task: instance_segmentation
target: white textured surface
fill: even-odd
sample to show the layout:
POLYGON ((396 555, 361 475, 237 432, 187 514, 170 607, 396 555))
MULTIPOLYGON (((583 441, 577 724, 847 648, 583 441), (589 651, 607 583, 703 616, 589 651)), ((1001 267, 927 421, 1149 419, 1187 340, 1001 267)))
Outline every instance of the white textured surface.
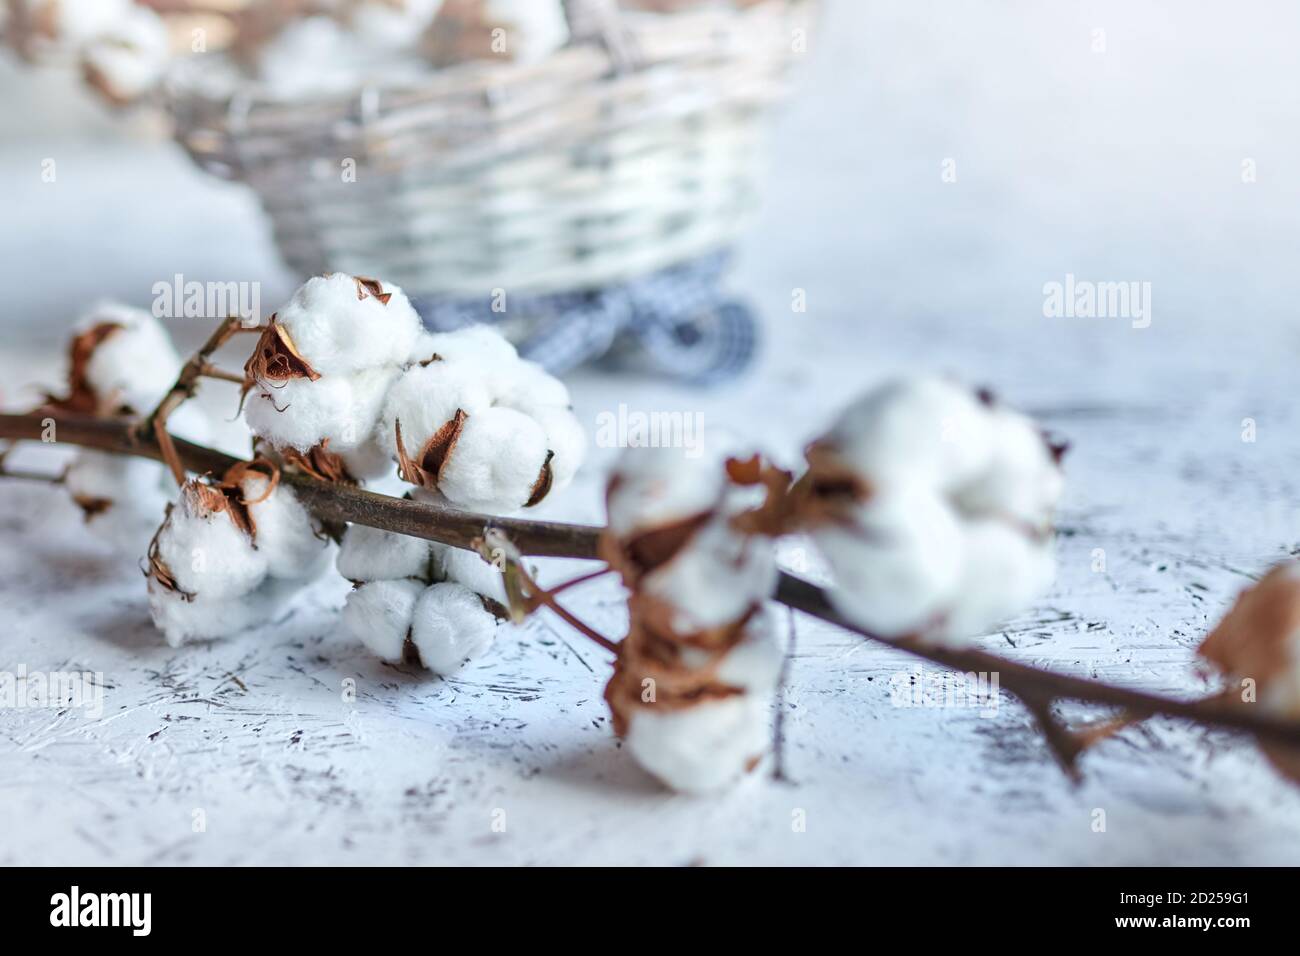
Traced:
MULTIPOLYGON (((863 385, 906 368, 950 371, 993 387, 1070 438, 1057 586, 1037 607, 983 643, 1019 660, 1188 696, 1204 690, 1191 649, 1250 576, 1300 544, 1300 423, 1294 410, 1296 191, 1300 130, 1293 58, 1275 4, 1208 4, 1138 11, 1117 3, 1079 9, 929 3, 859 12, 835 6, 803 99, 787 120, 767 217, 742 259, 739 278, 767 316, 771 345, 758 372, 744 383, 707 394, 585 372, 572 382, 583 424, 624 401, 634 410, 688 410, 753 437, 787 460, 863 385), (1117 320, 1043 319, 1041 285, 1064 276, 1153 281, 1154 322, 1142 331, 1117 320), (1111 51, 1098 60, 1086 51, 1092 26, 1106 26, 1111 51), (1258 158, 1260 182, 1240 183, 1241 158, 1258 158), (940 183, 939 163, 958 157, 958 183, 940 183), (794 287, 807 290, 808 313, 788 311, 794 287), (1258 441, 1241 441, 1243 418, 1257 422, 1258 441), (1105 548, 1107 571, 1092 572, 1093 549, 1105 548)), ((80 533, 75 512, 52 488, 0 484, 0 668, 102 670, 108 687, 102 718, 41 711, 0 712, 0 862, 835 863, 1294 863, 1300 853, 1300 792, 1278 780, 1246 742, 1160 720, 1130 731, 1084 758, 1085 784, 1071 789, 1015 704, 986 719, 975 710, 893 708, 888 681, 913 661, 802 620, 785 721, 788 785, 761 778, 720 799, 694 800, 664 794, 618 750, 600 694, 604 656, 553 620, 539 620, 448 681, 378 664, 339 633, 344 583, 327 584, 283 620, 235 640, 168 650, 148 625, 141 574, 80 533), (193 810, 206 811, 207 832, 191 832, 193 810), (343 679, 356 680, 356 702, 340 699, 343 679), (1107 832, 1093 833, 1094 809, 1106 810, 1107 832)), ((137 301, 175 270, 259 278, 265 238, 243 207, 217 207, 215 219, 175 215, 228 193, 192 183, 173 157, 47 196, 11 180, 56 147, 38 141, 0 151, 12 204, 32 230, 3 238, 4 286, 45 323, 140 275, 137 301), (111 236, 121 221, 138 223, 138 249, 111 236), (93 200, 95 234, 70 228, 93 200), (45 282, 56 261, 72 275, 68 282, 45 282), (177 190, 165 204, 149 186, 177 190)), ((17 386, 49 377, 26 345, 59 332, 54 322, 9 335, 0 369, 9 407, 28 400, 17 386)), ((590 465, 548 512, 570 520, 599 520, 599 479, 616 451, 595 447, 590 465)), ((574 608, 610 633, 623 624, 615 588, 599 583, 573 593, 574 608)), ((45 448, 24 458, 35 468, 60 453, 45 448)), ((62 169, 93 168, 74 153, 62 169)))

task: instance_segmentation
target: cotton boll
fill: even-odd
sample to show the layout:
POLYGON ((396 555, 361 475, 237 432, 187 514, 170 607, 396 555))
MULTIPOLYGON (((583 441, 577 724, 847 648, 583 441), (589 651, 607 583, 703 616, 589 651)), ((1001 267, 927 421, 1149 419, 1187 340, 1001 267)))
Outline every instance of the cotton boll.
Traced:
POLYGON ((836 585, 831 592, 832 601, 857 624, 889 637, 899 636, 925 630, 945 611, 960 582, 965 558, 963 532, 951 508, 939 498, 921 489, 897 487, 874 495, 866 504, 854 507, 852 524, 828 524, 814 529, 813 538, 833 569, 836 585))
POLYGON ((788 647, 779 617, 770 606, 765 606, 745 623, 744 635, 738 644, 726 653, 714 674, 720 683, 743 690, 748 694, 770 697, 778 687, 788 647))
POLYGON ((114 326, 95 346, 86 363, 84 371, 86 383, 95 392, 103 409, 114 409, 124 406, 138 414, 150 413, 174 384, 182 364, 168 334, 159 321, 145 311, 111 303, 105 303, 97 306, 78 322, 77 333, 85 333, 96 327, 114 326))
MULTIPOLYGON (((391 456, 386 449, 372 438, 354 448, 342 450, 339 454, 350 476, 366 483, 369 490, 376 490, 371 483, 395 474, 395 467, 391 456)), ((394 490, 399 486, 393 485, 394 490)), ((401 496, 400 490, 396 495, 401 496)))
POLYGON ((447 332, 433 333, 425 332, 419 336, 410 353, 409 360, 413 362, 426 362, 435 356, 451 364, 470 366, 482 372, 497 372, 513 368, 521 361, 514 346, 497 330, 487 325, 477 324, 447 332))
POLYGON ((453 674, 470 660, 483 654, 492 644, 497 627, 497 620, 484 606, 478 594, 463 585, 449 582, 434 584, 425 590, 416 603, 411 631, 411 638, 425 667, 441 675, 453 674))
POLYGON ((356 524, 349 526, 343 537, 335 564, 340 575, 351 581, 372 581, 410 578, 429 579, 432 556, 431 541, 356 524))
POLYGON ((766 600, 774 590, 777 578, 777 568, 772 540, 766 537, 742 534, 731 528, 727 516, 719 515, 704 526, 667 562, 646 575, 641 584, 642 591, 674 607, 672 626, 678 633, 689 634, 722 626, 740 619, 751 607, 766 600))
POLYGON ((351 375, 324 376, 314 381, 307 378, 294 378, 275 385, 263 385, 249 395, 244 408, 244 420, 252 432, 278 448, 291 448, 304 452, 328 440, 330 451, 341 453, 363 449, 371 439, 388 388, 399 373, 392 366, 362 370, 351 375))
POLYGON ((934 377, 894 381, 872 391, 848 407, 822 442, 833 449, 852 468, 873 485, 888 483, 923 483, 932 488, 949 489, 969 480, 988 464, 991 446, 990 421, 986 410, 968 389, 934 377))
POLYGON ((318 577, 328 563, 331 542, 297 498, 292 489, 279 485, 267 495, 268 479, 261 475, 250 473, 241 481, 241 489, 255 528, 254 543, 267 562, 268 573, 275 578, 308 581, 318 577))
POLYGON ((113 27, 132 13, 132 0, 17 0, 13 4, 14 12, 20 23, 41 39, 62 49, 72 49, 113 27))
POLYGON ((531 415, 541 408, 548 406, 567 410, 571 404, 571 397, 567 386, 535 362, 519 359, 508 367, 507 374, 499 384, 496 404, 517 409, 531 415))
POLYGON ((156 538, 157 556, 170 572, 180 591, 215 598, 231 597, 249 592, 260 584, 268 572, 267 556, 257 550, 246 533, 235 525, 229 514, 223 511, 207 511, 187 489, 173 508, 156 538))
POLYGON ((998 515, 1020 521, 1031 529, 1044 530, 1050 527, 1052 514, 1063 487, 1063 475, 1043 435, 1030 419, 1013 411, 999 408, 992 411, 991 444, 993 454, 986 470, 955 495, 959 507, 972 515, 998 515))
POLYGON ((630 538, 638 532, 671 525, 706 513, 717 507, 723 496, 726 477, 720 463, 708 456, 690 457, 681 448, 628 448, 620 457, 611 473, 607 495, 607 522, 610 532, 621 538, 630 538))
POLYGON ((124 553, 143 555, 154 532, 158 527, 171 496, 162 489, 173 480, 164 466, 157 462, 132 456, 115 455, 91 450, 80 450, 67 467, 63 480, 68 492, 84 513, 88 529, 124 553))
POLYGON ((965 559, 962 578, 947 609, 945 620, 934 635, 938 639, 962 644, 964 638, 979 634, 1027 606, 1049 587, 1056 571, 1050 542, 1036 541, 1005 522, 996 520, 979 520, 966 525, 965 559))
POLYGON ((322 376, 343 375, 387 365, 396 365, 404 363, 422 329, 418 315, 400 288, 373 280, 364 280, 342 273, 311 278, 296 291, 288 304, 277 313, 276 320, 303 358, 322 376), (382 295, 390 296, 385 305, 382 295))
POLYGON ((502 572, 477 553, 460 548, 444 547, 438 559, 439 576, 444 580, 461 584, 475 592, 505 606, 508 602, 502 572))
POLYGON ((418 459, 425 445, 461 412, 473 418, 489 409, 492 397, 481 376, 473 367, 448 361, 435 361, 423 366, 415 365, 403 372, 388 391, 376 434, 379 441, 396 456, 396 427, 400 422, 403 447, 412 458, 418 459))
POLYGON ((502 27, 505 31, 505 54, 517 62, 530 63, 541 60, 565 44, 569 37, 568 23, 561 0, 484 0, 484 19, 489 25, 502 27))
POLYGON ((267 581, 248 593, 221 598, 201 594, 189 599, 182 593, 167 589, 151 577, 147 582, 151 619, 170 647, 178 647, 191 640, 204 640, 230 636, 271 622, 294 590, 283 582, 267 581))
POLYGON ((125 104, 134 101, 156 85, 165 70, 170 56, 168 32, 162 18, 146 7, 133 6, 124 17, 103 32, 99 33, 81 49, 81 63, 88 82, 112 103, 125 104))
POLYGON ((626 739, 627 746, 639 764, 673 790, 691 794, 703 794, 723 789, 743 776, 767 749, 769 737, 768 702, 744 693, 718 700, 705 701, 682 709, 656 711, 653 705, 636 710, 630 719, 626 739))
POLYGON ((532 409, 531 416, 545 432, 547 448, 554 454, 550 462, 553 479, 552 491, 567 487, 585 459, 587 447, 587 435, 576 416, 566 408, 545 406, 532 409))
POLYGON ((387 50, 402 50, 414 47, 441 7, 444 0, 353 0, 348 9, 348 20, 353 32, 362 42, 387 50))
POLYGON ((347 630, 377 656, 391 663, 400 663, 403 659, 405 643, 411 631, 416 603, 426 587, 421 581, 402 579, 372 581, 361 584, 350 593, 342 612, 342 621, 347 630))
POLYGON ((493 512, 509 511, 525 506, 533 497, 548 456, 546 437, 540 425, 522 413, 507 408, 490 408, 469 416, 438 477, 438 487, 448 500, 462 507, 493 512))

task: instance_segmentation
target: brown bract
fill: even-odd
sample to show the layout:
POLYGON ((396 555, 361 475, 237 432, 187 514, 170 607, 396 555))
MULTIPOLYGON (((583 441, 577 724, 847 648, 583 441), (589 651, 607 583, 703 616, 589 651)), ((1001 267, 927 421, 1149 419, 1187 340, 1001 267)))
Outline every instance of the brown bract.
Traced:
POLYGON ((644 596, 634 594, 629 602, 631 617, 628 634, 620 644, 614 671, 604 691, 604 697, 610 709, 615 733, 621 736, 626 733, 632 715, 638 707, 652 707, 657 712, 678 711, 706 701, 723 699, 744 693, 742 689, 724 683, 717 678, 717 671, 726 655, 744 636, 746 623, 758 609, 753 607, 739 622, 684 638, 660 627, 670 608, 649 606, 644 596))
MULTIPOLYGON (((395 442, 397 450, 399 475, 403 480, 429 490, 437 490, 443 472, 452 456, 469 416, 466 412, 458 408, 452 419, 442 425, 413 456, 408 452, 403 439, 400 420, 395 422, 395 442)), ((523 507, 532 507, 544 500, 553 486, 552 453, 549 449, 537 478, 523 507)))
POLYGON ((398 455, 399 475, 403 480, 430 490, 436 489, 441 474, 458 441, 469 415, 461 409, 457 409, 452 419, 442 425, 426 442, 414 458, 407 452, 402 436, 401 421, 395 421, 395 438, 398 455))
POLYGON ((784 530, 788 531, 830 524, 853 524, 853 509, 871 498, 873 491, 871 484, 846 462, 835 447, 824 442, 815 442, 806 449, 805 456, 809 466, 806 472, 790 490, 787 500, 784 530))
MULTIPOLYGON (((1231 609, 1198 648, 1198 653, 1225 675, 1235 680, 1254 679, 1258 694, 1285 670, 1300 666, 1294 656, 1293 639, 1300 630, 1300 564, 1289 562, 1274 566, 1256 585, 1242 592, 1231 609)), ((1300 784, 1300 748, 1260 740, 1261 749, 1279 772, 1300 784)), ((1237 687, 1226 691, 1223 698, 1233 706, 1254 706, 1244 701, 1237 687)))
POLYGON ((79 414, 104 415, 128 415, 143 411, 120 405, 114 405, 114 396, 99 396, 88 380, 88 367, 95 350, 112 335, 124 327, 119 323, 106 322, 100 323, 73 337, 69 345, 68 394, 62 398, 47 394, 44 407, 50 410, 79 414))
POLYGON ((1300 630, 1300 564, 1290 562, 1276 565, 1255 585, 1243 591, 1231 609, 1199 647, 1198 653, 1224 673, 1239 678, 1253 678, 1261 689, 1279 673, 1298 665, 1292 656, 1291 640, 1300 630))
POLYGON ((320 375, 300 353, 288 333, 273 314, 258 340, 253 352, 244 367, 245 379, 243 389, 245 395, 254 385, 283 383, 295 379, 306 378, 312 381, 318 380, 320 375))
POLYGON ((279 452, 286 468, 305 474, 322 481, 350 485, 358 484, 357 479, 352 476, 342 456, 328 449, 328 438, 304 453, 291 448, 279 452))
MULTIPOLYGON (((703 527, 717 516, 721 502, 711 509, 620 537, 606 528, 599 541, 598 554, 619 574, 628 590, 629 630, 618 649, 613 673, 604 691, 616 734, 625 734, 635 709, 652 707, 658 712, 681 710, 706 701, 725 699, 745 692, 718 679, 717 672, 726 655, 744 639, 747 626, 760 608, 756 603, 736 620, 721 626, 688 633, 677 630, 678 607, 672 602, 640 590, 644 576, 666 565, 684 551, 703 527)), ((736 533, 758 536, 773 535, 784 521, 790 475, 770 466, 757 456, 750 459, 729 459, 724 465, 729 484, 739 487, 763 486, 768 491, 759 507, 740 512, 729 522, 736 533)), ((619 492, 624 481, 616 474, 607 485, 607 501, 619 492)))

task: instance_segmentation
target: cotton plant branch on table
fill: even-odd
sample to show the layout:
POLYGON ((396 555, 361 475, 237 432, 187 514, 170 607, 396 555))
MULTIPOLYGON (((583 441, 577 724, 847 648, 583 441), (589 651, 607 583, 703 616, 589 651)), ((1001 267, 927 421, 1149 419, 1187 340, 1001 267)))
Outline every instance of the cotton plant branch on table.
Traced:
POLYGON ((871 640, 959 671, 998 673, 1001 686, 1027 705, 1060 765, 1074 777, 1078 754, 1132 722, 1159 715, 1253 734, 1282 772, 1300 777, 1300 572, 1277 570, 1246 595, 1205 644, 1202 655, 1228 678, 1260 693, 1179 700, 1020 664, 969 646, 971 637, 1025 606, 1052 579, 1051 520, 1061 483, 1060 449, 1030 421, 987 397, 939 380, 907 379, 868 393, 808 450, 808 468, 798 481, 756 456, 740 453, 693 460, 661 450, 628 449, 609 478, 605 529, 533 520, 518 515, 569 480, 581 459, 583 440, 562 385, 521 359, 495 334, 477 328, 438 336, 423 332, 399 289, 372 280, 333 275, 312 280, 264 327, 242 377, 214 368, 211 355, 238 330, 226 321, 187 364, 169 358, 171 384, 143 389, 128 404, 100 345, 128 354, 134 338, 152 342, 146 320, 119 310, 115 322, 86 321, 73 344, 69 395, 26 415, 0 415, 0 440, 57 440, 112 461, 166 462, 182 485, 148 551, 148 580, 154 620, 173 643, 255 626, 281 597, 318 573, 338 539, 337 571, 355 584, 342 617, 348 630, 380 657, 448 674, 488 649, 498 627, 547 607, 615 657, 605 697, 634 758, 675 790, 714 791, 752 770, 768 748, 764 728, 783 671, 784 643, 769 598, 871 640), (240 379, 256 452, 248 461, 170 434, 167 424, 205 378, 240 379), (629 633, 616 643, 567 610, 560 594, 603 573, 617 573, 629 592, 629 633), (826 555, 837 582, 829 591, 777 570, 774 541, 789 532, 806 532, 826 555), (606 567, 548 590, 536 584, 525 556, 601 559, 606 567), (1068 729, 1053 711, 1065 699, 1115 708, 1113 721, 1068 729), (392 468, 404 479, 405 497, 377 494, 361 483, 392 468), (186 567, 192 552, 211 560, 186 567))

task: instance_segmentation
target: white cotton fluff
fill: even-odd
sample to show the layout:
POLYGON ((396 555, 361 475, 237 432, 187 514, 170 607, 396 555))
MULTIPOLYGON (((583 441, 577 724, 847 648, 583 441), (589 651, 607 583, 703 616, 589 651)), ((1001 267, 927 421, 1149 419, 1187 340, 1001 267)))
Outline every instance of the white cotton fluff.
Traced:
POLYGON ((291 448, 304 452, 328 440, 331 453, 359 452, 358 460, 378 467, 375 454, 368 446, 389 387, 399 374, 396 367, 381 367, 332 376, 322 375, 319 379, 297 378, 280 383, 261 383, 248 396, 244 410, 245 422, 252 432, 278 448, 291 448))
POLYGON ((704 794, 724 789, 745 775, 751 763, 766 751, 769 741, 769 700, 748 694, 743 694, 721 699, 704 701, 682 709, 658 712, 651 708, 639 708, 630 716, 625 741, 629 750, 640 765, 673 790, 689 794, 704 794))
POLYGON ((624 450, 611 472, 607 500, 607 522, 610 532, 622 539, 632 538, 639 532, 671 525, 706 513, 718 507, 724 496, 726 475, 719 462, 711 456, 690 457, 680 448, 635 447, 624 450))
POLYGON ((82 67, 90 83, 114 103, 124 104, 137 99, 158 83, 166 68, 170 57, 168 32, 162 18, 149 8, 134 6, 121 19, 92 38, 81 50, 82 67))
POLYGON ((839 419, 825 439, 852 468, 877 483, 920 483, 929 488, 952 489, 975 477, 988 464, 992 448, 990 415, 969 390, 946 380, 928 377, 890 382, 870 392, 844 410, 839 419))
POLYGON ((345 578, 355 582, 415 578, 427 580, 431 577, 432 542, 361 525, 354 524, 349 526, 343 537, 336 561, 337 571, 345 578))
POLYGON ((491 408, 492 396, 481 373, 475 366, 448 361, 435 361, 425 365, 415 365, 403 372, 388 391, 378 428, 379 439, 396 450, 396 426, 401 425, 402 445, 409 456, 417 459, 426 443, 461 411, 472 418, 491 408))
POLYGON ((528 503, 548 457, 546 434, 538 423, 523 413, 511 409, 493 407, 468 417, 452 452, 448 455, 438 480, 439 490, 451 501, 463 507, 491 512, 517 510, 528 503))
POLYGON ((436 356, 449 363, 471 365, 488 372, 497 371, 521 361, 514 346, 497 330, 487 325, 477 324, 446 332, 423 332, 417 338, 409 355, 410 362, 425 362, 436 356))
POLYGON ((447 546, 437 546, 435 550, 438 575, 442 580, 458 583, 504 606, 509 602, 505 590, 503 573, 481 556, 473 551, 447 546))
POLYGON ((776 584, 778 572, 773 544, 768 537, 742 534, 729 526, 730 515, 723 511, 694 533, 673 558, 644 576, 640 585, 642 591, 674 606, 672 626, 678 633, 689 634, 726 625, 739 619, 753 606, 760 604, 771 596, 776 584))
MULTIPOLYGON (((733 696, 695 703, 685 708, 657 710, 653 703, 632 708, 625 738, 633 757, 646 769, 675 791, 696 794, 723 789, 742 777, 770 746, 770 705, 782 672, 787 646, 777 613, 766 607, 747 622, 743 639, 717 663, 713 676, 718 682, 743 692, 733 696)), ((708 654, 700 649, 683 648, 683 662, 690 666, 707 666, 708 654)))
POLYGON ((266 555, 257 550, 248 536, 237 527, 226 512, 205 513, 188 494, 182 494, 157 536, 158 557, 167 568, 181 591, 216 599, 238 596, 256 588, 269 573, 266 555))
POLYGON ((1027 416, 1000 407, 989 410, 991 459, 986 469, 967 485, 958 489, 954 497, 959 508, 970 514, 998 514, 1019 520, 1035 528, 1048 526, 1063 486, 1063 475, 1036 425, 1027 416))
POLYGON ((171 496, 165 489, 172 480, 169 472, 161 463, 133 456, 115 455, 88 449, 78 451, 64 473, 64 486, 73 499, 86 510, 85 525, 94 534, 127 554, 142 555, 159 523, 171 496))
POLYGON ((839 503, 832 518, 815 523, 811 534, 833 569, 836 585, 830 594, 837 607, 858 624, 889 637, 916 633, 930 640, 959 644, 1025 606, 1050 585, 1054 570, 1050 535, 1053 511, 1062 489, 1062 473, 1048 444, 1031 420, 942 380, 923 378, 888 383, 855 402, 816 446, 853 472, 866 490, 861 500, 839 503))
POLYGON ((299 501, 291 488, 279 485, 265 498, 268 478, 251 472, 241 483, 241 489, 253 522, 255 547, 265 560, 269 575, 281 579, 308 581, 317 578, 329 562, 331 543, 321 528, 299 501))
POLYGON ((962 636, 975 634, 1021 610, 1047 589, 1055 576, 1055 559, 1051 550, 1002 521, 983 519, 971 522, 966 527, 962 578, 947 608, 943 634, 962 636))
POLYGON ((424 479, 456 507, 499 512, 518 510, 531 500, 545 464, 550 468, 549 494, 569 484, 586 454, 586 435, 570 409, 568 388, 535 363, 520 359, 513 348, 496 330, 483 326, 469 326, 455 331, 421 334, 410 354, 413 363, 390 389, 375 435, 397 459, 396 427, 401 423, 401 447, 410 458, 421 464, 425 447, 462 411, 465 419, 438 472, 424 479))
POLYGON ((112 28, 131 14, 133 6, 132 0, 16 0, 16 8, 30 29, 61 47, 75 48, 86 41, 112 28))
POLYGON ((392 295, 386 304, 367 289, 359 287, 357 278, 342 272, 308 279, 277 314, 277 320, 303 358, 322 376, 346 375, 367 369, 404 364, 422 328, 420 318, 401 289, 391 284, 381 283, 383 291, 392 295))
POLYGON ((491 647, 498 623, 484 607, 479 595, 461 583, 436 583, 424 590, 414 608, 411 636, 424 666, 437 674, 448 675, 457 671, 468 661, 479 656, 491 647))
POLYGON ((489 25, 499 26, 505 30, 503 54, 518 62, 530 63, 539 61, 564 45, 569 37, 568 23, 562 0, 484 0, 484 19, 489 25))
POLYGON ((380 658, 391 663, 401 663, 406 639, 411 630, 416 604, 426 587, 423 582, 409 579, 369 581, 358 586, 349 595, 342 613, 342 621, 347 630, 380 658))
POLYGON ((95 392, 103 408, 127 407, 137 414, 145 414, 151 411, 175 383, 182 364, 169 336, 159 321, 146 311, 112 303, 101 303, 79 320, 75 331, 81 333, 105 324, 119 326, 98 343, 91 354, 85 370, 87 382, 95 392))
POLYGON ((351 0, 346 9, 349 24, 356 37, 364 43, 387 50, 407 50, 415 46, 442 6, 443 0, 351 0))
POLYGON ((955 513, 942 499, 920 487, 900 486, 880 489, 869 501, 854 508, 850 525, 829 524, 815 529, 814 540, 833 568, 837 585, 830 594, 838 609, 866 628, 891 637, 928 630, 940 619, 956 596, 966 560, 964 532, 955 513))
POLYGON ((552 471, 553 488, 563 488, 572 481, 586 455, 588 441, 586 433, 578 419, 570 409, 556 406, 539 406, 528 412, 542 429, 545 435, 547 448, 553 453, 550 463, 552 471))
POLYGON ((190 599, 180 592, 168 590, 151 577, 147 582, 151 617, 170 647, 178 647, 191 640, 204 640, 228 636, 269 622, 289 592, 282 582, 267 581, 249 592, 228 597, 216 597, 201 593, 190 599))

